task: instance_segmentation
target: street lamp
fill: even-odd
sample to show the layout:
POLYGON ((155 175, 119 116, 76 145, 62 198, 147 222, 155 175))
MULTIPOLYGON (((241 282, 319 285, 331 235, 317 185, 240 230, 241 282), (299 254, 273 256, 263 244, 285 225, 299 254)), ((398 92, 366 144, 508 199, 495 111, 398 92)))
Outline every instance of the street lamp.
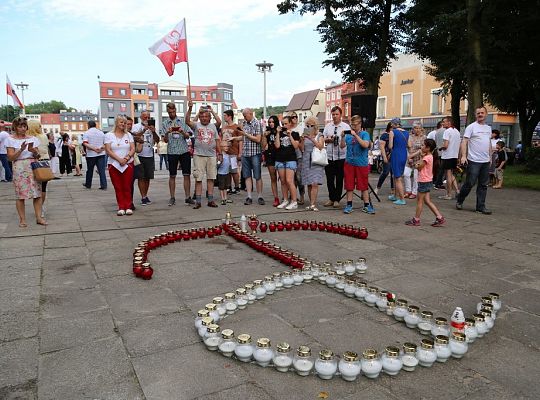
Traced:
POLYGON ((24 117, 25 113, 25 104, 24 95, 24 91, 28 89, 29 86, 30 85, 22 82, 20 83, 16 83, 15 86, 19 89, 21 90, 23 107, 22 114, 24 117))
POLYGON ((266 100, 266 71, 271 72, 271 69, 273 65, 274 64, 264 61, 261 63, 257 63, 256 65, 258 68, 258 72, 262 72, 264 77, 264 91, 263 114, 263 118, 266 122, 267 117, 266 100))

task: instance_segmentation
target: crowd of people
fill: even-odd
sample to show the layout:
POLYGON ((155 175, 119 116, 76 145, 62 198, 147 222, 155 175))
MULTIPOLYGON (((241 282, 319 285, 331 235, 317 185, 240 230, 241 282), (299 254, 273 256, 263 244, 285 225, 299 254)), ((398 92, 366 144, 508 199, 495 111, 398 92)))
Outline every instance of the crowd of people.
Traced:
MULTIPOLYGON (((0 127, 0 160, 4 167, 6 180, 14 182, 20 226, 27 226, 24 208, 24 199, 33 199, 37 224, 46 224, 44 205, 47 182, 37 182, 32 174, 31 161, 59 159, 60 174, 70 173, 73 166, 77 175, 81 175, 82 157, 86 157, 86 178, 82 186, 91 190, 94 171, 98 172, 101 190, 107 190, 106 168, 115 191, 118 216, 132 215, 136 207, 134 203, 135 180, 140 194, 140 207, 152 204, 149 196, 156 165, 155 148, 159 157, 159 167, 168 169, 169 206, 176 206, 176 177, 181 170, 185 204, 200 210, 204 199, 207 206, 213 208, 233 202, 231 195, 246 192, 243 205, 266 204, 263 194, 262 168, 267 167, 273 199, 272 205, 278 209, 295 210, 305 204, 305 211, 319 211, 319 186, 326 182, 329 197, 321 206, 342 209, 345 214, 352 214, 355 189, 359 192, 360 210, 368 214, 376 214, 371 200, 369 180, 370 164, 369 157, 373 144, 359 116, 353 116, 349 124, 342 119, 342 110, 337 106, 331 109, 332 121, 319 131, 317 117, 307 118, 301 126, 295 113, 282 117, 270 116, 264 129, 251 109, 243 109, 243 124, 234 123, 232 110, 225 110, 222 121, 212 108, 203 106, 192 116, 193 103, 189 102, 185 121, 177 117, 175 103, 167 104, 168 115, 158 132, 149 112, 142 111, 138 124, 125 115, 117 115, 112 130, 105 134, 91 120, 81 142, 65 133, 56 143, 52 135, 44 135, 38 122, 28 121, 23 117, 13 120, 13 133, 9 135, 0 127), (219 191, 219 202, 214 196, 215 184, 219 191), (192 175, 195 182, 194 194, 191 185, 192 175)), ((416 215, 405 222, 408 226, 419 226, 424 203, 433 212, 435 219, 431 226, 442 226, 446 221, 429 195, 433 187, 447 191, 438 199, 456 201, 456 208, 460 210, 472 187, 477 184, 476 212, 491 214, 484 203, 491 173, 494 177, 493 188, 501 188, 507 159, 503 143, 485 122, 487 111, 483 106, 476 109, 476 121, 468 126, 462 139, 451 117, 445 117, 435 130, 426 135, 421 123, 414 123, 410 133, 403 129, 399 118, 392 119, 386 130, 376 142, 382 158, 382 172, 373 193, 377 195, 390 175, 390 191, 388 199, 398 206, 406 205, 406 199, 417 199, 416 215), (454 175, 461 168, 466 168, 466 180, 460 188, 454 175)))

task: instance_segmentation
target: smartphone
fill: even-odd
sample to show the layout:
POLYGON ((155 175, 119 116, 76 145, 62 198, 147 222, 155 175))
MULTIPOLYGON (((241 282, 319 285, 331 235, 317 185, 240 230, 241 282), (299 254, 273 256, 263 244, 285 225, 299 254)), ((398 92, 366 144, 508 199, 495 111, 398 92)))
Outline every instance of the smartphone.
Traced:
POLYGON ((350 130, 345 130, 344 133, 346 135, 351 135, 352 133, 352 131, 350 130))
POLYGON ((33 148, 34 147, 33 142, 29 142, 27 148, 28 151, 31 151, 33 148))
POLYGON ((156 123, 155 119, 151 118, 148 121, 148 126, 153 126, 154 128, 156 123))
POLYGON ((176 132, 180 131, 180 127, 171 127, 172 132, 173 131, 177 131, 176 132))

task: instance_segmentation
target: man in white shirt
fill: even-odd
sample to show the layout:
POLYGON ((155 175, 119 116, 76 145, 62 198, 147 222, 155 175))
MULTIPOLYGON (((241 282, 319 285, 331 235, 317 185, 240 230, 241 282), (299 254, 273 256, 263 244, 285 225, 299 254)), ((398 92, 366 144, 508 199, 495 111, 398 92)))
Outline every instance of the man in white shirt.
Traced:
POLYGON ((441 169, 446 176, 447 184, 446 189, 448 193, 444 196, 439 196, 440 199, 449 200, 453 199, 452 194, 453 189, 458 190, 456 181, 453 172, 457 167, 457 162, 459 154, 461 138, 460 133, 454 126, 453 117, 448 116, 443 119, 443 125, 444 129, 442 145, 439 148, 441 157, 441 169))
POLYGON ((466 180, 457 197, 456 208, 460 211, 463 207, 463 203, 474 185, 477 183, 476 198, 476 212, 488 215, 493 213, 485 207, 485 203, 489 178, 489 169, 491 162, 491 156, 492 152, 491 145, 491 127, 485 123, 487 116, 487 109, 483 106, 476 108, 476 121, 466 127, 460 150, 460 158, 461 164, 467 164, 466 180))
POLYGON ((138 180, 138 185, 141 196, 141 205, 145 206, 151 204, 148 194, 150 182, 154 177, 155 164, 154 155, 154 144, 158 143, 160 139, 155 129, 155 121, 150 119, 150 111, 142 111, 140 118, 141 122, 133 125, 132 132, 135 141, 137 145, 138 150, 142 144, 142 148, 138 155, 140 163, 136 168, 136 173, 138 180))
POLYGON ((345 147, 341 149, 340 144, 343 136, 342 132, 351 130, 350 126, 342 121, 342 111, 339 106, 335 106, 331 110, 332 121, 326 125, 323 132, 324 140, 327 146, 327 150, 328 164, 325 168, 329 196, 329 200, 323 206, 329 207, 340 208, 339 203, 343 189, 344 165, 347 151, 345 147))
POLYGON ((6 142, 9 137, 9 133, 5 129, 5 122, 2 120, 0 120, 0 161, 3 168, 3 173, 2 182, 12 182, 12 171, 8 161, 7 156, 6 142))
POLYGON ((103 190, 107 190, 107 183, 105 171, 106 163, 105 146, 104 148, 105 135, 102 131, 96 128, 96 121, 89 121, 88 124, 89 129, 83 134, 83 145, 86 150, 86 159, 87 167, 85 183, 82 184, 85 188, 90 189, 92 182, 95 165, 97 168, 100 179, 100 185, 99 189, 103 190))

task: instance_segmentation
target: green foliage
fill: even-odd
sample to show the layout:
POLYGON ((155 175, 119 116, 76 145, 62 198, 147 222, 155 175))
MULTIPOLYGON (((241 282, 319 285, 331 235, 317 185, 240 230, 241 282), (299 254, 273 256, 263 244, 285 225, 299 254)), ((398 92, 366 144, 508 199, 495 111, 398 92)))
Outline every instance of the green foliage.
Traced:
MULTIPOLYGON (((282 114, 285 110, 287 106, 267 106, 267 116, 276 115, 282 114)), ((260 108, 254 108, 253 110, 257 119, 259 119, 263 117, 263 107, 258 107, 260 108)))
POLYGON ((533 173, 540 174, 540 147, 531 147, 526 150, 525 155, 525 162, 526 170, 533 173))
POLYGON ((55 100, 50 100, 52 101, 29 104, 25 106, 25 110, 27 114, 36 114, 51 113, 56 114, 60 112, 60 110, 68 110, 72 108, 66 106, 64 102, 55 100))
POLYGON ((0 107, 0 119, 6 121, 10 122, 18 116, 20 115, 21 109, 17 107, 13 107, 12 105, 4 105, 0 107))

